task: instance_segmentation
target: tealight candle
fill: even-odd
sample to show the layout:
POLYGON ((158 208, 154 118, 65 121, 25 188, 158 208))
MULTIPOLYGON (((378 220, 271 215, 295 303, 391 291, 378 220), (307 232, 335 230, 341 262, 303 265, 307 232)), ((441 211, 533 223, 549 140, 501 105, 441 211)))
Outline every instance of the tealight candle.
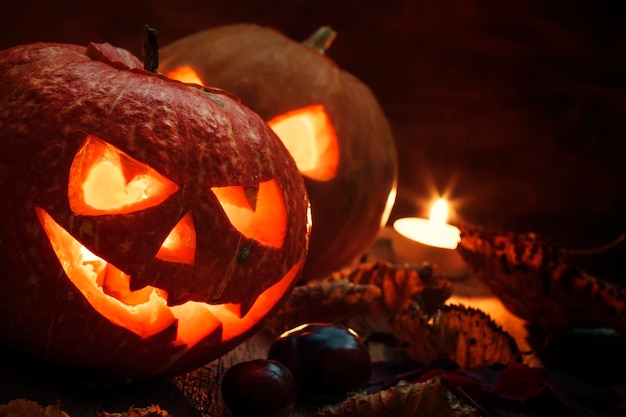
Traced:
POLYGON ((460 230, 456 227, 452 225, 446 224, 448 212, 447 204, 445 200, 440 198, 434 204, 431 210, 430 219, 416 218, 402 218, 395 221, 393 226, 396 231, 407 238, 414 240, 423 244, 440 248, 455 249, 460 241, 460 230))
POLYGON ((395 221, 391 232, 392 245, 395 261, 399 263, 415 263, 428 262, 436 266, 438 272, 451 279, 459 279, 469 275, 470 269, 455 249, 460 241, 460 230, 456 227, 447 223, 448 207, 445 199, 438 199, 431 209, 430 218, 402 218, 395 221))

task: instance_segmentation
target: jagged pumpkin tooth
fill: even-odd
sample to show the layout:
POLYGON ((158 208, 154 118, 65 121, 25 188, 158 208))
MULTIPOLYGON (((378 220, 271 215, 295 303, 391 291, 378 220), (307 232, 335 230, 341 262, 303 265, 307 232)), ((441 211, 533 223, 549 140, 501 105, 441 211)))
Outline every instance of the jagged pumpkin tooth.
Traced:
POLYGON ((305 284, 296 286, 291 293, 286 301, 266 323, 265 328, 275 334, 279 334, 300 324, 311 322, 343 322, 351 316, 364 309, 381 295, 381 289, 374 285, 353 283, 345 279, 335 279, 323 281, 310 281, 305 284))
POLYGON ((546 330, 556 327, 608 327, 620 331, 626 331, 626 288, 617 284, 598 279, 572 263, 567 250, 555 243, 535 233, 505 233, 466 224, 460 224, 461 240, 457 249, 463 258, 492 291, 512 313, 533 325, 546 330))
POLYGON ((480 417, 475 407, 461 403, 448 389, 448 387, 442 377, 436 377, 430 380, 419 383, 402 383, 382 391, 371 394, 353 394, 341 403, 325 406, 317 413, 317 417, 402 417, 406 416, 435 417, 480 417))
POLYGON ((452 293, 452 286, 450 281, 442 275, 434 274, 431 266, 427 264, 412 265, 408 264, 396 264, 383 261, 376 261, 362 263, 350 268, 345 268, 332 274, 328 279, 345 279, 356 284, 364 284, 375 285, 381 289, 381 297, 374 300, 354 320, 351 324, 358 329, 359 333, 364 335, 372 332, 389 333, 390 329, 389 324, 392 317, 400 311, 415 302, 419 302, 420 306, 427 311, 435 310, 447 300, 452 293))
POLYGON ((435 315, 427 315, 415 307, 404 310, 397 315, 392 322, 393 334, 402 346, 407 356, 420 363, 427 364, 439 359, 453 359, 462 369, 475 369, 497 363, 509 364, 523 361, 514 338, 506 332, 481 310, 455 304, 442 306, 435 315))

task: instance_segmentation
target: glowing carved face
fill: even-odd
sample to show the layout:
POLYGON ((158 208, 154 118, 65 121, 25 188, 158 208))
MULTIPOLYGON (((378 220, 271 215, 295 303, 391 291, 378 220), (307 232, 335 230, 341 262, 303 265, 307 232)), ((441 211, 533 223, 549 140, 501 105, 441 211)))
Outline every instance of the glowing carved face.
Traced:
MULTIPOLYGON (((210 304, 191 300, 177 305, 168 305, 168 290, 149 285, 133 290, 131 286, 132 277, 88 249, 56 222, 43 208, 36 207, 37 215, 67 276, 97 312, 112 322, 144 338, 152 337, 177 322, 177 330, 174 344, 192 346, 221 327, 223 342, 239 336, 262 318, 284 293, 296 274, 298 266, 293 267, 284 277, 261 294, 243 316, 239 304, 210 304)), ((96 136, 88 135, 75 157, 70 170, 68 190, 69 207, 76 216, 116 216, 143 210, 159 205, 179 190, 179 186, 147 165, 138 161, 96 136)), ((282 194, 275 180, 269 180, 259 184, 258 190, 253 192, 240 186, 214 187, 206 191, 214 193, 232 224, 244 236, 271 247, 281 248, 286 232, 286 212, 282 194)), ((163 242, 154 257, 163 261, 194 266, 196 253, 196 235, 192 212, 185 212, 163 242)))
POLYGON ((304 181, 289 153, 260 116, 227 91, 185 84, 144 69, 143 63, 128 51, 107 43, 72 44, 36 43, 0 51, 0 126, 0 189, 6 198, 0 200, 0 339, 3 345, 50 363, 129 378, 164 376, 190 371, 221 356, 245 340, 262 325, 263 319, 286 297, 302 271, 310 233, 310 208, 304 181))

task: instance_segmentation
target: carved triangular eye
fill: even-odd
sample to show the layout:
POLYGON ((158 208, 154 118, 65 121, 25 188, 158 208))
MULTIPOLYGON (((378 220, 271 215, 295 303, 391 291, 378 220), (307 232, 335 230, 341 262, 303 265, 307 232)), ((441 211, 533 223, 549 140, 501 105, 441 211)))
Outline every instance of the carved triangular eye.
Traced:
POLYGON ((246 188, 238 186, 215 187, 211 188, 222 206, 232 225, 247 238, 252 239, 264 244, 276 247, 281 247, 285 238, 287 214, 282 192, 276 180, 272 179, 259 184, 258 188, 246 188))
POLYGON ((179 189, 178 185, 160 174, 146 164, 136 160, 107 142, 93 135, 87 135, 86 140, 76 154, 70 169, 68 189, 68 197, 71 210, 77 215, 98 215, 130 213, 158 205, 179 189))

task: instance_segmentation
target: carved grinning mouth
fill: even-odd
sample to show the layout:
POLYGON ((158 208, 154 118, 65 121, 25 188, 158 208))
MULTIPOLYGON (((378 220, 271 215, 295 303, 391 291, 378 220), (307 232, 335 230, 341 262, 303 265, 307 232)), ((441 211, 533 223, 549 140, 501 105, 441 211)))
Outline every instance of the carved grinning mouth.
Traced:
POLYGON ((95 310, 115 324, 127 329, 143 338, 146 338, 163 331, 179 319, 176 344, 186 343, 193 346, 198 340, 220 327, 223 316, 236 315, 223 306, 214 306, 203 303, 193 302, 171 307, 167 306, 167 293, 157 288, 148 286, 132 292, 129 287, 129 277, 113 265, 93 254, 52 219, 46 211, 37 207, 37 215, 67 276, 95 310), (196 318, 206 334, 189 337, 193 332, 185 331, 184 324, 188 320, 180 320, 186 315, 196 318))
MULTIPOLYGON (((300 262, 293 266, 283 278, 259 296, 245 316, 240 317, 238 304, 211 305, 203 302, 188 301, 180 305, 168 306, 168 292, 150 285, 134 291, 130 289, 130 277, 114 265, 91 252, 62 227, 42 207, 36 207, 36 213, 57 257, 69 279, 96 311, 114 324, 124 328, 143 338, 147 338, 175 325, 177 330, 174 344, 193 346, 208 335, 221 329, 223 341, 229 340, 245 332, 265 316, 287 289, 298 271, 300 262)), ((87 135, 86 140, 78 151, 71 166, 68 190, 69 205, 75 215, 121 215, 159 204, 179 189, 177 185, 145 164, 138 161, 94 135, 87 135)), ((229 220, 239 232, 264 244, 277 247, 282 246, 286 231, 286 209, 276 179, 260 183, 258 189, 248 190, 240 186, 216 187, 206 190, 215 194, 229 220)), ((196 238, 191 213, 187 213, 172 230, 155 257, 171 262, 194 264, 196 238)))
POLYGON ((247 331, 262 318, 285 292, 299 270, 300 262, 293 266, 283 278, 259 296, 249 311, 243 318, 234 312, 238 310, 238 305, 229 304, 215 305, 191 301, 175 306, 167 306, 167 292, 150 285, 135 291, 131 291, 128 284, 130 277, 111 264, 91 252, 75 239, 63 228, 43 209, 36 208, 37 215, 64 270, 69 279, 98 313, 112 322, 144 338, 157 334, 176 323, 177 331, 174 344, 192 346, 222 326, 222 341, 227 341, 247 331))

